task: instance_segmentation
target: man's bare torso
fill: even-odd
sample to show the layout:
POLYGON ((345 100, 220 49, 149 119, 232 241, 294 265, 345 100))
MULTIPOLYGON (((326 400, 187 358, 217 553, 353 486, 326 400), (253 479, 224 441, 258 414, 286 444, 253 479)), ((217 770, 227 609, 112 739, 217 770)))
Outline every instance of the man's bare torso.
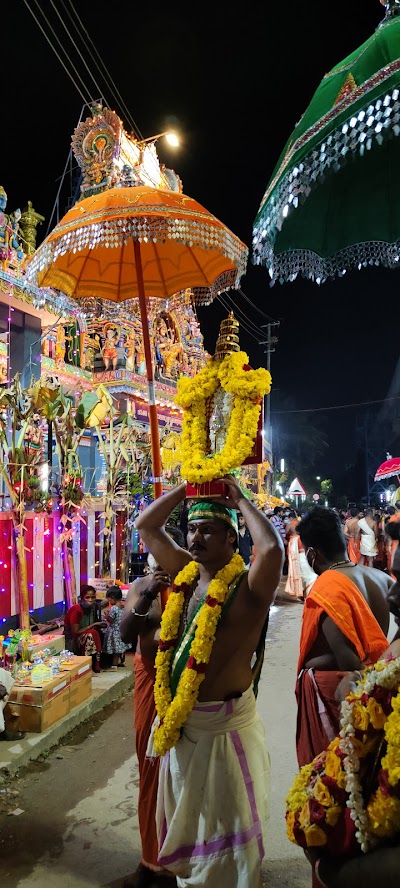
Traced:
POLYGON ((359 525, 359 521, 358 517, 354 517, 356 518, 351 518, 347 520, 345 530, 348 537, 358 538, 360 532, 359 525))
MULTIPOLYGON (((258 644, 268 611, 249 607, 246 601, 246 590, 248 593, 247 573, 241 581, 232 603, 227 605, 221 615, 212 652, 204 680, 201 685, 198 699, 202 702, 223 700, 241 695, 252 683, 251 661, 258 644)), ((198 602, 207 590, 209 583, 198 581, 193 597, 195 604, 189 603, 188 619, 196 609, 198 602)))

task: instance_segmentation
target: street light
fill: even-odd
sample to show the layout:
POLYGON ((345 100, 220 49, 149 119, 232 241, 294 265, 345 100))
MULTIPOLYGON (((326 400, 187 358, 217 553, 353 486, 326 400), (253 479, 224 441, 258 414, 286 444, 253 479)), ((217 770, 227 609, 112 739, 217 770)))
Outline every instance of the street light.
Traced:
POLYGON ((321 476, 316 476, 316 480, 320 481, 321 480, 321 476))
POLYGON ((285 469, 285 461, 283 457, 280 462, 280 469, 281 473, 284 473, 285 469))
POLYGON ((171 131, 165 131, 160 133, 142 140, 137 140, 137 145, 141 146, 149 143, 153 143, 162 137, 165 137, 169 145, 173 147, 179 147, 180 144, 179 139, 175 132, 171 131))

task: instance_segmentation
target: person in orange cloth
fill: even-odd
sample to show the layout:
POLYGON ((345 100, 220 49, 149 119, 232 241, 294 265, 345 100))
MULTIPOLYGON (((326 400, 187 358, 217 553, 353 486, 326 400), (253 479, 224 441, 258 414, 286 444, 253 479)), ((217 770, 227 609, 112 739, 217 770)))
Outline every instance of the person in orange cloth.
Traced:
MULTIPOLYGON (((134 581, 129 590, 120 627, 121 638, 126 643, 131 643, 136 649, 134 657, 134 715, 136 750, 139 768, 139 787, 138 814, 142 851, 142 859, 134 875, 124 882, 124 888, 154 888, 164 886, 175 887, 176 879, 158 864, 158 844, 155 820, 159 773, 159 760, 146 758, 146 751, 151 728, 156 715, 154 697, 155 661, 158 645, 162 611, 166 602, 171 578, 166 574, 149 553, 148 558, 149 574, 134 581)), ((169 535, 178 545, 183 547, 184 541, 182 532, 174 526, 167 526, 166 530, 169 535)))
POLYGON ((304 602, 316 578, 316 574, 311 569, 306 558, 304 548, 298 533, 299 518, 296 523, 292 523, 287 526, 286 531, 288 543, 287 549, 288 561, 288 574, 285 589, 286 593, 299 601, 304 602))
POLYGON ((363 664, 375 662, 388 647, 389 609, 387 594, 394 582, 388 575, 376 569, 352 564, 347 557, 347 549, 339 516, 332 510, 316 505, 299 524, 298 529, 310 565, 318 576, 305 602, 303 611, 296 687, 297 711, 296 747, 299 767, 311 762, 316 755, 325 750, 340 730, 340 709, 335 697, 336 688, 347 671, 359 670, 363 664))
POLYGON ((360 536, 359 521, 360 515, 359 510, 355 508, 350 508, 350 517, 347 518, 343 530, 345 539, 347 543, 347 549, 349 560, 356 565, 361 559, 360 546, 360 536))
POLYGON ((387 569, 390 575, 394 579, 396 579, 393 569, 395 554, 398 548, 400 536, 400 522, 395 520, 391 521, 389 520, 386 524, 385 529, 385 533, 387 540, 387 569))

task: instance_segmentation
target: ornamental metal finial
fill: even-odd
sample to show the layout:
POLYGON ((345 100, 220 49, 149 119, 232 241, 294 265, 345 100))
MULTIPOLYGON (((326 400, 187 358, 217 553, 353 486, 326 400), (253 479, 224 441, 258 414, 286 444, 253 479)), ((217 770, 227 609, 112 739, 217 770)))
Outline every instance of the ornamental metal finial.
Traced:
POLYGON ((400 0, 380 0, 381 5, 385 7, 385 17, 383 21, 386 21, 400 14, 400 0))
POLYGON ((215 359, 220 359, 231 353, 240 351, 238 331, 239 333, 239 323, 232 311, 230 311, 227 318, 221 322, 220 329, 214 356, 215 359))

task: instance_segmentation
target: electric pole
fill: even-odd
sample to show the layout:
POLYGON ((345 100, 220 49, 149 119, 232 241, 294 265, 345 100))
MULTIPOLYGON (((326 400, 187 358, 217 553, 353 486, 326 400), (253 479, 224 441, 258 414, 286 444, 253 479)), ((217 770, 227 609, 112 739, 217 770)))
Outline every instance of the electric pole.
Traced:
MULTIPOLYGON (((263 459, 265 456, 265 443, 268 443, 268 460, 270 464, 272 473, 273 458, 272 449, 272 437, 270 400, 271 394, 265 396, 264 401, 265 406, 264 419, 264 450, 263 459)), ((280 321, 270 322, 266 325, 262 325, 262 329, 267 329, 267 339, 259 344, 267 346, 264 353, 267 355, 266 368, 270 373, 271 361, 271 354, 275 352, 275 346, 278 341, 278 337, 272 334, 273 328, 280 326, 280 321)), ((271 493, 270 488, 272 484, 272 474, 268 474, 267 490, 271 493)))
MULTIPOLYGON (((272 334, 273 328, 281 326, 279 321, 271 322, 266 325, 262 325, 262 329, 267 329, 267 340, 260 342, 260 345, 266 345, 267 347, 264 353, 267 355, 266 368, 270 373, 271 361, 271 354, 275 352, 275 346, 278 342, 278 337, 272 334)), ((270 395, 266 395, 265 423, 265 428, 266 434, 271 450, 272 455, 272 439, 270 415, 271 412, 270 407, 270 395)))

